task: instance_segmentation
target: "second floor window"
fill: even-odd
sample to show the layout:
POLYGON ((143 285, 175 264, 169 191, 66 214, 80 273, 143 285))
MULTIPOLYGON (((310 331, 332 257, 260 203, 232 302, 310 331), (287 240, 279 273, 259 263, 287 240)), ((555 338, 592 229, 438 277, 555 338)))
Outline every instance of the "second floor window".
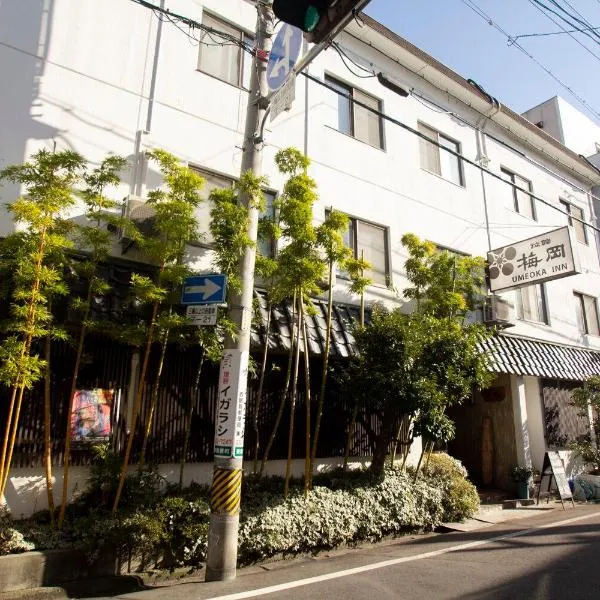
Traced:
POLYGON ((437 175, 457 185, 464 186, 464 181, 461 161, 459 157, 443 149, 447 148, 458 154, 461 152, 459 142, 455 141, 423 123, 418 122, 418 131, 429 138, 439 143, 442 148, 422 138, 419 139, 420 149, 420 162, 421 168, 437 175))
POLYGON ((513 185, 504 185, 505 189, 504 193, 507 200, 507 207, 528 218, 536 220, 536 215, 534 201, 532 196, 512 186, 517 186, 522 189, 532 191, 532 185, 530 181, 507 169, 501 168, 501 175, 503 179, 513 185))
POLYGON ((584 223, 585 217, 583 209, 576 206, 567 201, 560 199, 561 208, 568 214, 568 225, 574 228, 578 242, 586 244, 588 243, 586 230, 584 223))
POLYGON ((576 314, 578 327, 580 332, 597 336, 600 335, 600 328, 598 318, 597 298, 576 292, 574 292, 574 296, 576 305, 576 314))
POLYGON ((545 293, 545 289, 543 284, 535 284, 523 287, 517 290, 516 295, 516 303, 517 317, 522 320, 548 324, 548 316, 545 293))
MULTIPOLYGON (((389 279, 388 242, 388 229, 382 226, 366 222, 356 218, 350 218, 349 226, 344 235, 344 244, 351 249, 355 258, 363 258, 371 264, 371 269, 365 272, 365 276, 371 279, 374 284, 387 286, 389 279)), ((348 276, 343 272, 338 272, 339 276, 343 278, 348 276)))
MULTIPOLYGON (((251 58, 240 46, 226 41, 221 37, 209 32, 203 31, 200 38, 200 46, 198 64, 198 70, 213 76, 223 81, 239 87, 249 88, 251 63, 251 58)), ((204 12, 202 20, 202 24, 217 31, 225 33, 234 38, 251 45, 251 38, 242 31, 227 23, 204 12)))
POLYGON ((327 84, 339 90, 341 94, 334 93, 337 107, 337 122, 336 126, 339 131, 375 147, 383 148, 383 124, 380 116, 364 107, 354 103, 352 98, 377 111, 381 111, 381 101, 363 92, 326 75, 325 79, 327 84))

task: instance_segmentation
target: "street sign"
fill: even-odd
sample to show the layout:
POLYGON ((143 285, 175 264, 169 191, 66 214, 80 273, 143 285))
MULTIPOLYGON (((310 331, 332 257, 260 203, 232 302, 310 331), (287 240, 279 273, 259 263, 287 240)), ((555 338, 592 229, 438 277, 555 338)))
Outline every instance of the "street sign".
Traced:
POLYGON ((194 276, 186 278, 182 289, 181 300, 181 304, 185 305, 212 304, 219 304, 224 303, 226 292, 226 275, 222 274, 208 274, 206 275, 194 276))
POLYGON ((569 276, 580 272, 578 257, 570 228, 566 226, 534 237, 519 241, 498 249, 488 252, 488 269, 490 290, 493 292, 511 289, 569 276))
POLYGON ((216 326, 218 309, 216 304, 206 304, 204 305, 188 305, 186 309, 186 317, 192 324, 198 327, 207 326, 216 326))
POLYGON ((295 89, 296 77, 294 73, 292 73, 282 86, 275 92, 271 98, 271 104, 270 121, 273 121, 282 112, 290 109, 295 98, 295 89))
POLYGON ((288 24, 284 24, 277 35, 274 42, 269 56, 269 60, 267 66, 267 82, 270 90, 275 91, 281 87, 289 76, 298 58, 302 44, 303 34, 301 30, 288 24))

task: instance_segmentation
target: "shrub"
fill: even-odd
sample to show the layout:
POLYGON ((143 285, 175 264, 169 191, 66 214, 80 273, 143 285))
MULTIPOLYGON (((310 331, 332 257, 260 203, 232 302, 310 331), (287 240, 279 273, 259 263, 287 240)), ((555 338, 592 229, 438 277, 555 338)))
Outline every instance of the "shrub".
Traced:
POLYGON ((423 470, 425 478, 438 487, 442 494, 443 522, 455 522, 470 518, 477 512, 480 502, 476 487, 466 479, 467 472, 463 465, 457 460, 444 453, 435 453, 430 456, 429 463, 423 470))
POLYGON ((13 528, 13 525, 9 513, 0 506, 0 555, 26 552, 34 549, 34 544, 26 540, 21 532, 13 528))

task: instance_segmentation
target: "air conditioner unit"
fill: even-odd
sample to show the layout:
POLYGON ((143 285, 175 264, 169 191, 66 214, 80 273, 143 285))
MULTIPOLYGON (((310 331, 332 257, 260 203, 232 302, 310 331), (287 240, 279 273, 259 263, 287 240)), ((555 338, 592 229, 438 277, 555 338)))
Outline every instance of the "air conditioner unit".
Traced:
MULTIPOLYGON (((144 236, 153 236, 155 233, 155 221, 156 213, 155 209, 142 198, 137 196, 129 195, 125 200, 123 207, 123 216, 129 218, 144 236)), ((128 236, 126 231, 121 232, 120 240, 124 247, 124 253, 135 242, 128 236)))
POLYGON ((503 328, 510 327, 515 325, 515 312, 513 304, 498 296, 492 295, 487 297, 486 297, 483 308, 483 321, 487 324, 503 328))

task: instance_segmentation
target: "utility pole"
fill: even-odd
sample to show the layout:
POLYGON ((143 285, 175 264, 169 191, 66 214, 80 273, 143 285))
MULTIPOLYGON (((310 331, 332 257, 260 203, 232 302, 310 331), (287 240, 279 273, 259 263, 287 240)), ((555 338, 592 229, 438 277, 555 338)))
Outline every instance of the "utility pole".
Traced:
MULTIPOLYGON (((248 367, 256 250, 254 243, 247 247, 240 263, 240 272, 242 281, 241 292, 232 294, 229 306, 229 316, 238 328, 237 338, 228 337, 225 341, 225 348, 220 367, 218 394, 215 418, 214 466, 211 493, 211 513, 209 530, 205 581, 221 581, 235 579, 236 573, 238 530, 241 492, 248 367)), ((270 0, 257 0, 256 51, 253 60, 242 156, 241 173, 251 171, 258 177, 262 171, 262 127, 266 118, 268 106, 267 64, 263 57, 271 51, 274 18, 270 0)), ((250 220, 248 235, 251 242, 256 242, 259 216, 258 208, 250 204, 250 198, 243 194, 238 201, 247 206, 250 220)))

